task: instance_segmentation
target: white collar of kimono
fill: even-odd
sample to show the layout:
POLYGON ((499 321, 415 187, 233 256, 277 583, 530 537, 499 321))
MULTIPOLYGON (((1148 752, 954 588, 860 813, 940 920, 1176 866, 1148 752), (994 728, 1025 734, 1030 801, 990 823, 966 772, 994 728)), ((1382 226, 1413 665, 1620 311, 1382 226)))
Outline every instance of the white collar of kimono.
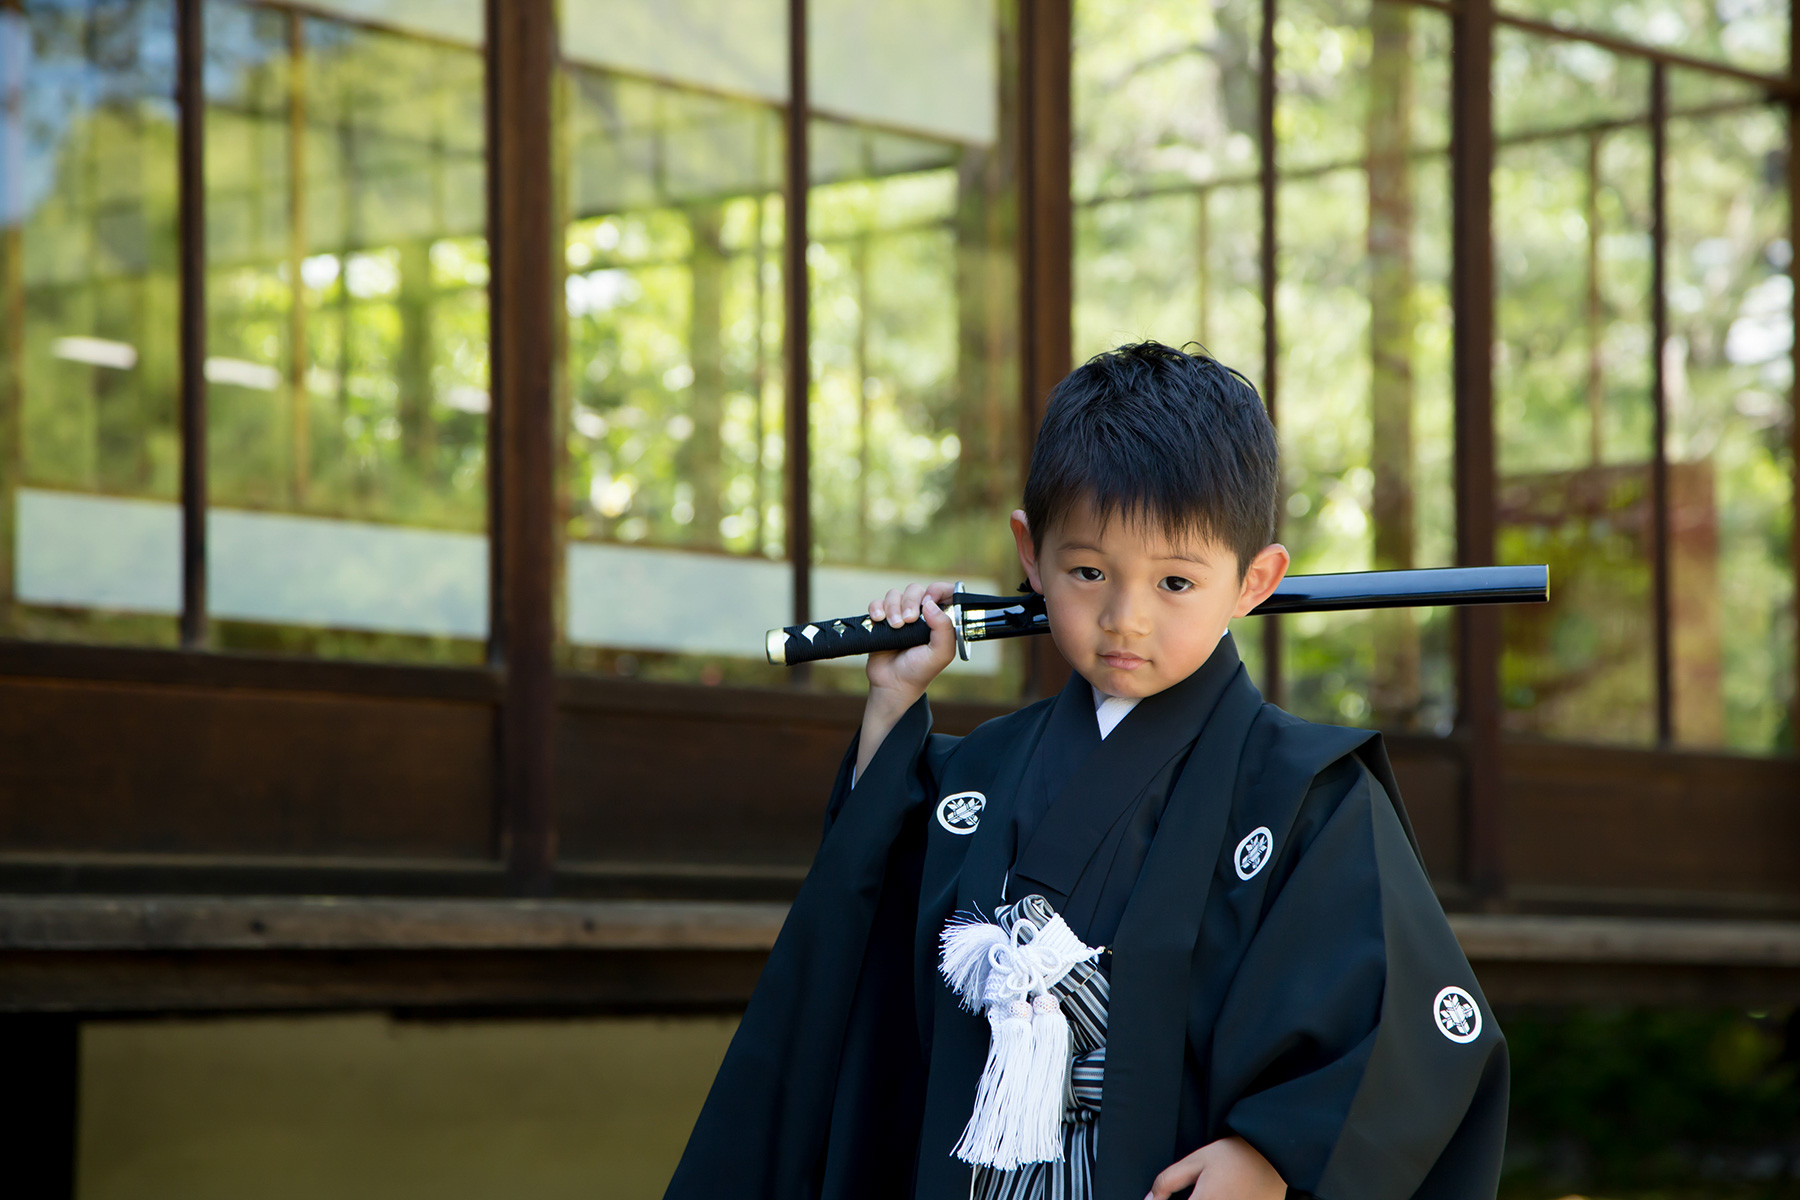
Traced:
POLYGON ((1112 696, 1094 689, 1096 713, 1100 736, 1104 740, 1136 705, 1140 698, 1112 696))

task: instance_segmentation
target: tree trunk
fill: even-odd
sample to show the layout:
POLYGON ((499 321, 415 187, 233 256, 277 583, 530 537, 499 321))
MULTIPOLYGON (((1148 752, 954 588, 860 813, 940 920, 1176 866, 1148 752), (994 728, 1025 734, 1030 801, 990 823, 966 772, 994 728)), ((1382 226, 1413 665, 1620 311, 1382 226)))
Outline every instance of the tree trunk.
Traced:
POLYGON ((288 336, 289 346, 288 370, 290 501, 295 508, 303 507, 307 501, 312 453, 307 384, 308 358, 305 288, 301 270, 308 250, 305 59, 303 20, 297 12, 288 13, 288 118, 289 277, 290 303, 288 336))
POLYGON ((693 517, 689 543, 714 549, 721 545, 720 522, 723 512, 722 481, 722 427, 724 415, 723 305, 726 259, 722 238, 723 210, 717 203, 697 206, 688 211, 692 238, 689 364, 693 373, 688 412, 694 426, 683 448, 681 477, 691 484, 693 517))
POLYGON ((957 203, 953 220, 957 346, 954 417, 960 452, 943 511, 935 523, 938 546, 950 556, 943 568, 1011 571, 997 533, 1005 528, 1000 516, 1012 506, 1018 490, 1017 363, 1017 276, 1008 253, 1013 239, 1016 186, 1013 163, 1004 150, 971 146, 963 150, 958 167, 957 203))
POLYGON ((399 414, 403 457, 427 488, 433 480, 436 440, 433 412, 434 390, 431 375, 433 358, 432 311, 434 296, 428 238, 413 238, 401 243, 399 300, 401 343, 398 365, 399 414))
MULTIPOLYGON (((1409 160, 1412 87, 1409 10, 1403 5, 1377 3, 1372 6, 1373 51, 1369 73, 1368 142, 1368 254, 1369 258, 1374 565, 1378 569, 1408 569, 1414 565, 1413 398, 1412 350, 1416 320, 1412 253, 1413 191, 1409 160)), ((1405 727, 1415 723, 1420 699, 1420 650, 1417 628, 1409 610, 1386 610, 1373 617, 1376 645, 1370 701, 1374 720, 1384 726, 1405 727)))

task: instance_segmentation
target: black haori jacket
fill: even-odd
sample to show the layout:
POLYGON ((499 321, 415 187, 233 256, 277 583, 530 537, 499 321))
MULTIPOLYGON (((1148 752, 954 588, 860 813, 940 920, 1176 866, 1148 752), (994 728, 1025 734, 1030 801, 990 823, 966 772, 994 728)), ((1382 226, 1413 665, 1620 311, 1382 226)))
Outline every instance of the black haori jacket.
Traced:
POLYGON ((1101 742, 1090 688, 1078 675, 1060 695, 985 724, 964 739, 932 734, 925 700, 904 715, 851 791, 852 745, 829 803, 824 841, 787 919, 666 1195, 669 1200, 700 1200, 722 1194, 776 1200, 963 1199, 972 1169, 950 1155, 969 1116, 988 1045, 988 1022, 961 1009, 935 969, 939 934, 954 912, 982 913, 1031 893, 1043 894, 1087 944, 1108 946, 1111 1004, 1095 1181, 1098 1200, 1141 1200, 1158 1172, 1202 1145, 1234 1133, 1259 1149, 1294 1190, 1331 1200, 1457 1200, 1495 1195, 1504 1137, 1508 1073, 1504 1040, 1428 882, 1378 734, 1304 722, 1262 701, 1228 638, 1193 677, 1139 703, 1101 742))

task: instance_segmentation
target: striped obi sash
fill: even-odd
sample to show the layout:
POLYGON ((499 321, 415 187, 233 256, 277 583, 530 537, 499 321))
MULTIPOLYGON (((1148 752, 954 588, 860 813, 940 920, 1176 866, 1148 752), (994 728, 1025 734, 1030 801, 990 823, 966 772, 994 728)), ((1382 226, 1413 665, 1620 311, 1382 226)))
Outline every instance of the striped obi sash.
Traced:
MULTIPOLYGON (((1051 987, 1069 1024, 1073 1061, 1064 1101, 1062 1161, 1029 1163, 1011 1171, 982 1166, 972 1167, 971 1200, 1088 1200, 1092 1196, 1097 1127, 1101 1103, 1110 981, 1094 964, 1082 961, 1051 987)), ((1041 929, 1056 914, 1043 895, 1031 895, 996 911, 994 921, 1010 934, 1022 918, 1041 929)))

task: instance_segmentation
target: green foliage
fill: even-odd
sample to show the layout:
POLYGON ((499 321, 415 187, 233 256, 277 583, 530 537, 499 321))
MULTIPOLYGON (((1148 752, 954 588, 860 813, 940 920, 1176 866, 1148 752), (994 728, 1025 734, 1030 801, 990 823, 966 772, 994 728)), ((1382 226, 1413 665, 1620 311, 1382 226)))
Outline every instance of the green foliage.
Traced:
MULTIPOLYGON (((1495 394, 1501 561, 1552 563, 1552 604, 1507 615, 1504 678, 1510 727, 1552 737, 1645 743, 1655 738, 1649 487, 1652 426, 1649 60, 1587 44, 1501 27, 1495 53, 1495 394)), ((1409 548, 1412 565, 1449 563, 1453 550, 1447 18, 1406 7, 1406 61, 1377 60, 1376 17, 1404 7, 1365 0, 1282 0, 1277 13, 1276 409, 1285 462, 1286 507, 1280 535, 1302 572, 1399 565, 1380 546, 1409 548), (1390 400, 1411 416, 1410 447, 1377 434, 1382 362, 1390 400), (1378 184, 1371 147, 1400 140, 1410 177, 1378 184), (1380 507, 1398 486, 1408 503, 1380 507)), ((1747 85, 1674 68, 1668 74, 1668 402, 1675 735, 1680 743, 1767 752, 1794 745, 1791 330, 1781 114, 1747 85)), ((1075 11, 1076 356, 1134 338, 1195 339, 1263 384, 1255 98, 1257 13, 1232 0, 1197 6, 1084 0, 1075 11)), ((1409 627, 1355 614, 1287 621, 1284 639, 1289 705, 1316 719, 1442 729, 1450 716, 1451 640, 1440 613, 1409 627), (1417 650, 1417 668, 1396 670, 1396 649, 1417 650)), ((1622 6, 1530 3, 1527 8, 1653 40, 1680 35, 1731 61, 1766 63, 1771 48, 1745 41, 1784 19, 1773 5, 1712 6, 1669 0, 1622 6)))
POLYGON ((1607 1196, 1800 1196, 1800 1015, 1669 1009, 1570 1009, 1505 1014, 1504 1025, 1513 1065, 1507 1175, 1503 1196, 1543 1197, 1577 1189, 1607 1196))

